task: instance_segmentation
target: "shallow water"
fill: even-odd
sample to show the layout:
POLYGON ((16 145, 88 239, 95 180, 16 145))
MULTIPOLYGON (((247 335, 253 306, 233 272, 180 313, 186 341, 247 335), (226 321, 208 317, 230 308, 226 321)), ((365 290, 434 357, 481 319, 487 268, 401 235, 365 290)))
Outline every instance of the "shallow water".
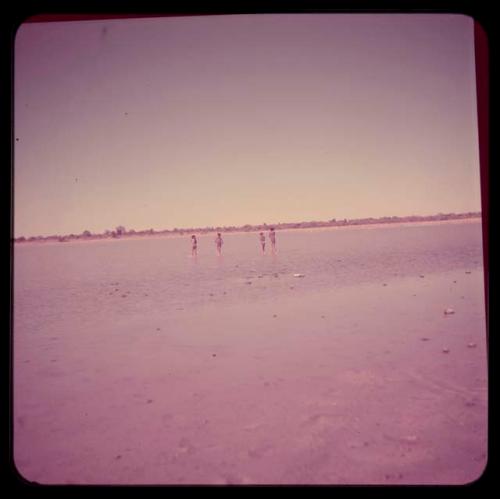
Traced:
POLYGON ((30 244, 16 246, 14 265, 14 296, 15 328, 48 326, 64 317, 82 321, 118 314, 124 317, 130 314, 180 309, 221 300, 227 302, 269 299, 299 289, 335 288, 366 282, 387 283, 394 279, 461 269, 468 270, 482 268, 482 241, 481 222, 474 223, 366 228, 355 227, 338 230, 283 231, 277 233, 278 255, 261 255, 257 233, 225 234, 222 258, 216 255, 213 235, 198 236, 198 258, 190 257, 190 238, 167 237, 64 243, 30 244), (294 273, 304 274, 304 278, 293 278, 294 273))
POLYGON ((189 237, 24 245, 15 246, 14 333, 14 446, 16 467, 25 478, 43 483, 359 483, 464 483, 479 476, 487 456, 487 381, 481 233, 479 222, 447 225, 280 232, 278 238, 279 255, 260 255, 257 234, 226 235, 223 258, 216 257, 212 236, 199 237, 199 258, 191 259, 189 237), (442 312, 450 306, 457 312, 447 317, 442 312))

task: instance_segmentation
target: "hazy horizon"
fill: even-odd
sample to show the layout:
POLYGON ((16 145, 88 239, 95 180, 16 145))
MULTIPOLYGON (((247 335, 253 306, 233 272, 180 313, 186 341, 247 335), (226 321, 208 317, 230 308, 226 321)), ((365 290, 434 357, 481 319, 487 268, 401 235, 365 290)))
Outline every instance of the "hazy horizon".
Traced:
POLYGON ((65 22, 22 24, 17 34, 15 50, 14 237, 92 232, 101 233, 120 225, 135 230, 268 224, 318 220, 417 216, 481 211, 473 32, 472 18, 449 14, 261 14, 65 22))
MULTIPOLYGON (((307 224, 312 223, 329 223, 332 219, 328 220, 298 220, 287 222, 266 222, 251 224, 246 223, 235 225, 194 226, 186 227, 169 227, 154 229, 155 232, 170 231, 176 230, 179 231, 202 230, 210 230, 236 228, 236 229, 248 226, 257 227, 263 225, 270 227, 277 227, 281 224, 286 224, 303 223, 307 224)), ((393 216, 389 215, 381 217, 363 217, 352 219, 336 219, 336 222, 342 222, 343 220, 352 221, 363 220, 367 219, 380 220, 387 218, 395 217, 399 219, 405 219, 414 217, 427 218, 436 217, 442 215, 454 215, 458 217, 468 214, 472 214, 482 216, 481 210, 478 212, 452 213, 441 213, 418 215, 420 214, 410 215, 405 215, 393 216)), ((81 236, 84 231, 77 233, 69 233, 49 234, 45 235, 39 234, 34 234, 24 235, 25 238, 32 237, 69 236, 70 235, 81 236)), ((136 232, 142 232, 151 230, 151 227, 136 228, 132 227, 123 227, 127 233, 132 230, 136 232)), ((101 232, 95 232, 89 231, 93 235, 97 235, 115 231, 120 225, 106 229, 101 232)))

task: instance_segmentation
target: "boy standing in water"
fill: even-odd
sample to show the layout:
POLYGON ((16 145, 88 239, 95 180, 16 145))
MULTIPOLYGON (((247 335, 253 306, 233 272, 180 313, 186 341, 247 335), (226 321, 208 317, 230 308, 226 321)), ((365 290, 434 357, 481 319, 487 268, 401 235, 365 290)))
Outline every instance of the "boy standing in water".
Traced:
POLYGON ((197 240, 195 235, 193 235, 191 236, 192 242, 192 257, 197 256, 197 240))
POLYGON ((271 228, 269 234, 269 238, 271 242, 272 248, 272 252, 275 253, 276 253, 276 237, 275 233, 274 228, 271 228))
POLYGON ((218 231, 215 241, 217 252, 220 257, 221 254, 221 250, 223 242, 220 231, 219 233, 218 231))
POLYGON ((262 250, 262 254, 265 254, 265 236, 263 232, 260 232, 259 238, 260 240, 262 250))

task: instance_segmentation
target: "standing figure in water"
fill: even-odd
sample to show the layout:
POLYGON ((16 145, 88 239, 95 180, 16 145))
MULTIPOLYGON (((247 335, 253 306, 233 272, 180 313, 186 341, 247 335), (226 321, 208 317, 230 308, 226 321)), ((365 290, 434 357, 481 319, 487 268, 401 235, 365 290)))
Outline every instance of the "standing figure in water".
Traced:
POLYGON ((192 255, 193 257, 197 256, 197 239, 195 235, 193 235, 191 236, 192 244, 192 255))
POLYGON ((265 254, 265 236, 263 232, 260 232, 259 238, 260 240, 262 250, 262 254, 265 254))
POLYGON ((271 242, 271 246, 273 254, 274 253, 276 253, 276 235, 274 229, 275 228, 271 228, 269 234, 269 238, 271 242))
POLYGON ((217 252, 217 253, 220 257, 221 253, 221 250, 223 242, 220 231, 219 233, 218 231, 215 241, 217 252))

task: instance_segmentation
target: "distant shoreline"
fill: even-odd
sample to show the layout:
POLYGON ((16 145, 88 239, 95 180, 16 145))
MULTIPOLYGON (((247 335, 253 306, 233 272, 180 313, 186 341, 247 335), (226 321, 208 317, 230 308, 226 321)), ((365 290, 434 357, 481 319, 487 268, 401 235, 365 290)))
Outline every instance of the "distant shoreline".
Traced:
POLYGON ((466 214, 464 215, 448 215, 428 217, 393 217, 381 219, 364 219, 329 222, 309 222, 253 226, 246 226, 230 228, 179 229, 160 231, 151 231, 126 232, 119 235, 115 233, 102 234, 53 236, 41 236, 24 239, 20 238, 12 239, 14 243, 20 244, 35 243, 52 243, 83 242, 109 240, 138 239, 156 237, 188 237, 192 234, 199 236, 214 234, 218 232, 226 234, 236 234, 268 231, 273 226, 277 232, 303 230, 315 231, 319 230, 360 229, 424 225, 434 225, 478 222, 482 220, 481 214, 466 214))

